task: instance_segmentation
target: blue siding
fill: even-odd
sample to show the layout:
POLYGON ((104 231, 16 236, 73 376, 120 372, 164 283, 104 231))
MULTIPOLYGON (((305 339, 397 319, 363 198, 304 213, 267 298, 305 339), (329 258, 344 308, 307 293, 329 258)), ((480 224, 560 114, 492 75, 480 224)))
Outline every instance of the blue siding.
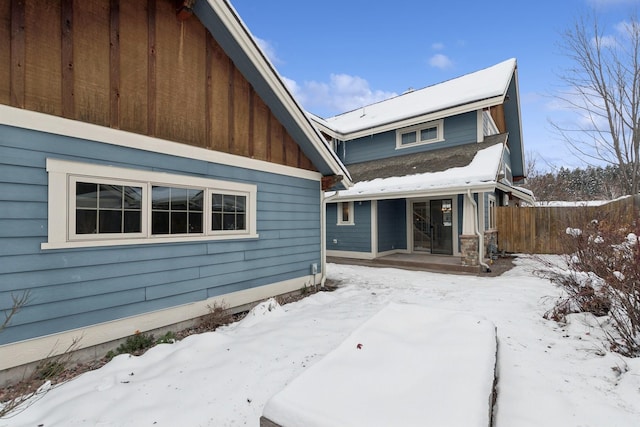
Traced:
POLYGON ((524 176, 525 166, 522 161, 523 157, 523 151, 522 130, 520 124, 520 115, 518 103, 518 94, 515 79, 512 79, 507 92, 508 99, 504 104, 505 119, 507 131, 509 132, 509 146, 511 153, 511 162, 512 172, 514 176, 524 176))
POLYGON ((444 119, 444 141, 437 143, 422 145, 410 148, 396 149, 396 131, 389 131, 345 142, 346 147, 343 151, 341 144, 337 151, 340 158, 346 165, 385 158, 410 154, 418 152, 435 150, 442 148, 477 142, 477 113, 473 111, 444 119))
POLYGON ((144 313, 204 299, 213 296, 309 275, 312 262, 320 265, 320 182, 200 161, 0 125, 0 311, 11 307, 11 296, 29 289, 30 301, 12 320, 11 324, 0 336, 0 345, 144 313), (257 223, 258 239, 172 243, 51 250, 41 251, 40 244, 47 241, 47 174, 45 168, 46 158, 52 158, 248 183, 257 184, 257 223))
POLYGON ((397 199, 395 200, 382 200, 378 201, 378 251, 383 252, 398 249, 407 249, 406 199, 397 199))
POLYGON ((354 225, 337 225, 337 203, 328 203, 326 207, 327 235, 326 241, 328 250, 350 251, 371 253, 371 202, 367 201, 363 202, 354 202, 354 225))

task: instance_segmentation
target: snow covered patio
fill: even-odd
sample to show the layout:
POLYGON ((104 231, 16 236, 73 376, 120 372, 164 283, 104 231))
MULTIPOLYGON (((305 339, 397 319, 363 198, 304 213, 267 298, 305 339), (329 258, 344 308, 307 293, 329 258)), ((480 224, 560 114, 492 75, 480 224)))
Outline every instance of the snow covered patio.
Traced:
MULTIPOLYGON (((542 318, 558 291, 552 284, 531 274, 533 262, 521 256, 516 261, 517 266, 498 277, 444 274, 384 268, 328 264, 329 279, 341 283, 334 292, 321 292, 287 305, 260 304, 244 319, 214 332, 190 336, 175 344, 158 345, 140 357, 120 355, 102 368, 85 374, 52 390, 24 412, 12 418, 0 420, 0 426, 22 427, 89 426, 257 426, 267 401, 336 348, 369 319, 390 303, 419 305, 428 309, 459 311, 490 320, 498 328, 498 392, 493 417, 493 427, 637 427, 640 416, 640 360, 626 358, 607 350, 603 334, 596 324, 602 320, 586 315, 571 315, 566 326, 542 318)), ((426 383, 419 393, 432 393, 430 385, 426 383)))
POLYGON ((495 325, 481 317, 459 312, 434 309, 412 304, 390 303, 350 335, 341 345, 303 373, 267 402, 261 420, 261 427, 308 427, 355 426, 411 426, 415 425, 472 427, 490 427, 492 414, 497 345, 495 325))

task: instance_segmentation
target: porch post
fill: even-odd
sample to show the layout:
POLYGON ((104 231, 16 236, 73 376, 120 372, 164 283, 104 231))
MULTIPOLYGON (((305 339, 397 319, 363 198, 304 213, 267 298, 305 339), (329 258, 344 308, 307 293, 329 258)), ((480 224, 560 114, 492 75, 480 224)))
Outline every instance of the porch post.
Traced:
POLYGON ((479 239, 475 230, 476 210, 471 200, 469 195, 464 195, 463 209, 462 213, 463 217, 462 226, 462 234, 460 237, 460 241, 461 263, 466 266, 478 266, 479 246, 479 239))
POLYGON ((474 220, 475 211, 474 207, 469 198, 465 195, 463 198, 463 220, 462 235, 470 236, 475 234, 475 218, 474 220))

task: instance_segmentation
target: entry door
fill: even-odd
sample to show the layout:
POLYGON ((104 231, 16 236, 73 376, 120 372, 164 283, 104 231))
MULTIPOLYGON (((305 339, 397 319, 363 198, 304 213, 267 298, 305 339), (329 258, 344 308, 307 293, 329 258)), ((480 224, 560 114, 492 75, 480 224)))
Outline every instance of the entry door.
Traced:
POLYGON ((413 247, 414 251, 429 251, 431 247, 431 222, 429 216, 429 208, 427 202, 415 202, 413 205, 413 247))
POLYGON ((431 253, 436 254, 444 254, 453 255, 452 226, 452 199, 443 199, 439 200, 430 200, 430 217, 432 228, 431 253))

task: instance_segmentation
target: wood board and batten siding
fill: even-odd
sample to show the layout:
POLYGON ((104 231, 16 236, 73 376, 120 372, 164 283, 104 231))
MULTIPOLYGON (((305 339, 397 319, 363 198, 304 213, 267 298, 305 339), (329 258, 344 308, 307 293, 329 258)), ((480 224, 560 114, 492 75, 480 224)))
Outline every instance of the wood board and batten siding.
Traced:
POLYGON ((613 220, 621 224, 631 224, 636 220, 637 210, 640 205, 640 197, 629 197, 598 206, 557 207, 550 206, 528 207, 509 206, 496 208, 496 220, 498 232, 498 250, 513 253, 558 254, 563 252, 562 239, 568 227, 579 227, 587 221, 594 219, 602 220, 604 219, 613 220))
POLYGON ((0 103, 16 107, 73 119, 209 149, 315 171, 313 165, 212 36, 195 16, 181 22, 176 18, 174 0, 119 1, 115 0, 5 0, 0 6, 0 103))

